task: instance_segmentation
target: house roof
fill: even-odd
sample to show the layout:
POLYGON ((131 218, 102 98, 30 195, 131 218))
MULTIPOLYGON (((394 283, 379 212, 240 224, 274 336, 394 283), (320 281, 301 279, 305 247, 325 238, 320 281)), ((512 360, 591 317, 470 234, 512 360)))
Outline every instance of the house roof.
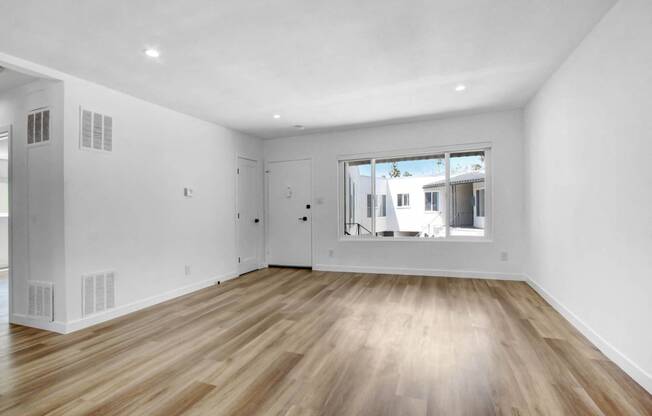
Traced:
MULTIPOLYGON (((453 174, 450 177, 450 184, 454 185, 459 184, 469 183, 484 182, 485 178, 485 170, 478 170, 476 171, 471 171, 453 174)), ((441 177, 434 181, 423 186, 424 189, 429 188, 440 187, 445 185, 445 177, 441 177)))

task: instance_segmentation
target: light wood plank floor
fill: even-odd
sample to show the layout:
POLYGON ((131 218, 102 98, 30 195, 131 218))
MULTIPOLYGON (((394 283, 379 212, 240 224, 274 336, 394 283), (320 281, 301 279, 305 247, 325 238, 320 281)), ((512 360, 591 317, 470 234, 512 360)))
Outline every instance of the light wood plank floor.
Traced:
POLYGON ((9 325, 0 336, 0 413, 11 415, 114 415, 418 415, 652 415, 652 397, 608 360, 523 282, 333 273, 273 268, 255 272, 238 279, 66 336, 9 325))

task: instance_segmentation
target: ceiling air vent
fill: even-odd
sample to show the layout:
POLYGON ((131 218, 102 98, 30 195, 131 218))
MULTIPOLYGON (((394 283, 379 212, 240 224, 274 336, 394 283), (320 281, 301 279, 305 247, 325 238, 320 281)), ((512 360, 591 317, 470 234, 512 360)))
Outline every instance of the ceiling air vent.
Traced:
POLYGON ((115 307, 115 272, 104 272, 92 274, 82 276, 82 312, 83 316, 88 316, 96 313, 100 313, 115 307))
POLYGON ((52 322, 53 320, 53 305, 54 303, 53 282, 28 281, 28 316, 34 318, 43 319, 52 322))
POLYGON ((112 117, 91 111, 80 107, 80 147, 84 149, 100 151, 111 152, 113 142, 112 138, 113 128, 112 117))
POLYGON ((50 142, 50 110, 46 108, 42 108, 29 112, 27 118, 27 141, 28 145, 34 145, 46 143, 50 142))

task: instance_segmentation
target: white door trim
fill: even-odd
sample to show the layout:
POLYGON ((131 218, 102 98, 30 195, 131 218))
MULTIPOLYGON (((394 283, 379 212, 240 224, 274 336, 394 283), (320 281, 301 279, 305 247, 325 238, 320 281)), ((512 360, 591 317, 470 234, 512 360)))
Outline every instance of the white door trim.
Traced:
MULTIPOLYGON (((260 172, 261 160, 246 154, 236 152, 235 157, 235 172, 234 176, 235 180, 234 193, 234 210, 233 214, 235 229, 235 238, 236 258, 234 259, 236 264, 236 269, 240 274, 240 266, 238 262, 239 251, 240 233, 238 218, 238 208, 239 195, 238 188, 239 184, 238 163, 239 159, 245 159, 256 163, 258 167, 256 174, 256 193, 259 197, 256 199, 260 217, 265 218, 265 212, 263 203, 260 199, 261 183, 260 172)), ((262 260, 266 257, 260 252, 260 242, 257 251, 257 268, 261 268, 264 267, 262 260)), ((261 237, 261 238, 265 239, 265 231, 263 231, 261 237)))
POLYGON ((265 268, 269 263, 269 238, 269 206, 270 202, 269 197, 270 192, 269 187, 268 173, 270 169, 270 164, 275 163, 302 161, 309 161, 311 182, 310 180, 309 199, 311 207, 310 224, 310 238, 311 248, 310 252, 311 256, 310 262, 311 268, 315 268, 315 241, 313 229, 313 223, 315 208, 313 191, 314 187, 314 180, 313 157, 297 157, 299 158, 283 159, 277 159, 265 160, 264 167, 264 210, 265 228, 264 226, 265 242, 264 246, 265 250, 264 256, 265 268))
POLYGON ((12 160, 13 136, 12 125, 10 124, 6 126, 0 126, 0 132, 8 132, 8 142, 8 198, 9 202, 8 207, 8 240, 7 244, 8 248, 8 271, 7 275, 8 279, 8 291, 7 295, 8 303, 8 309, 7 314, 9 323, 15 322, 13 310, 13 286, 12 281, 13 267, 13 235, 12 231, 13 227, 12 205, 13 197, 13 185, 12 160))

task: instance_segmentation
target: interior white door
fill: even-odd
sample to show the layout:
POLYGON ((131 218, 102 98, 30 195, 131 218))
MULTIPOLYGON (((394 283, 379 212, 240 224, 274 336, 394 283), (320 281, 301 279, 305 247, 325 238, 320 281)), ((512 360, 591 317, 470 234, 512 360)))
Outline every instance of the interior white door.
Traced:
POLYGON ((258 162, 246 158, 238 157, 237 168, 237 212, 238 248, 239 274, 246 273, 259 268, 259 243, 262 237, 259 206, 260 191, 258 185, 258 162))
POLYGON ((270 162, 267 169, 268 187, 268 219, 268 264, 273 265, 304 267, 312 267, 311 229, 312 225, 311 206, 311 160, 296 160, 294 161, 270 162))

